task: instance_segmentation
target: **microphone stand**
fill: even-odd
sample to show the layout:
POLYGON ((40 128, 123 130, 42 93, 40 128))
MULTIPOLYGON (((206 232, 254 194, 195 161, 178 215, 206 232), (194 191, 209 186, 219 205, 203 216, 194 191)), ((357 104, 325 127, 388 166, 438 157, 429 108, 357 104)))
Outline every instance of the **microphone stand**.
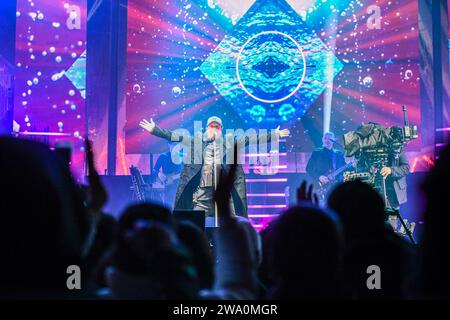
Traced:
MULTIPOLYGON (((214 184, 214 193, 216 192, 217 184, 217 171, 215 158, 216 156, 216 136, 214 132, 213 149, 213 166, 214 184)), ((215 227, 218 227, 218 210, 216 201, 214 199, 214 205, 215 223, 215 227)))

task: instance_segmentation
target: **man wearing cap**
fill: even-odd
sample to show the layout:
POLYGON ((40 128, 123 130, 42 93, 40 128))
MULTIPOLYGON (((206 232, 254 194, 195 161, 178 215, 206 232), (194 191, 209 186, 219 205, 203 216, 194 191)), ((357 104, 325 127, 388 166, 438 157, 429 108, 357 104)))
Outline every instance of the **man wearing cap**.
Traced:
MULTIPOLYGON (((226 143, 229 139, 223 139, 222 132, 223 128, 222 121, 219 117, 213 116, 208 119, 206 130, 202 138, 202 164, 197 164, 193 161, 184 164, 180 177, 177 193, 174 206, 175 210, 204 210, 208 218, 214 216, 214 207, 213 195, 215 186, 221 170, 229 170, 229 164, 225 164, 223 151, 227 148, 226 143)), ((232 203, 231 210, 237 215, 247 217, 247 209, 245 175, 242 166, 238 164, 232 195, 232 203)), ((152 118, 148 121, 144 119, 139 123, 141 127, 153 135, 168 140, 172 140, 172 132, 161 128, 154 123, 152 118)), ((277 127, 276 134, 281 138, 289 136, 289 129, 280 130, 277 127)), ((260 142, 265 137, 268 143, 271 137, 269 134, 264 137, 260 137, 260 142)), ((191 144, 194 150, 194 138, 189 141, 183 141, 191 144)), ((249 143, 246 136, 245 145, 249 143)), ((192 160, 195 152, 191 152, 192 160)))

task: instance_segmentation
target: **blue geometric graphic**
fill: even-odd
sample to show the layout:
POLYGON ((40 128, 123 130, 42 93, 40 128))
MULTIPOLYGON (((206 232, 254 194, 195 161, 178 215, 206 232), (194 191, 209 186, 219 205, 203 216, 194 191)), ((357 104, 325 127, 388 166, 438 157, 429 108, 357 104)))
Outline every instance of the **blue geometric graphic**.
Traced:
POLYGON ((239 52, 236 64, 236 73, 239 83, 244 91, 252 98, 261 102, 270 103, 280 102, 286 100, 296 92, 303 82, 306 70, 305 59, 301 48, 297 42, 290 36, 277 31, 266 31, 257 34, 252 37, 244 44, 239 52))
POLYGON ((343 67, 342 63, 336 58, 332 52, 303 21, 296 11, 283 0, 268 0, 266 1, 257 1, 238 22, 230 34, 225 37, 202 64, 200 70, 230 104, 246 123, 257 123, 269 125, 273 122, 299 120, 310 106, 324 90, 330 77, 327 74, 331 64, 334 78, 343 67))
POLYGON ((65 73, 65 75, 73 84, 79 91, 81 95, 85 100, 86 96, 86 51, 84 51, 79 57, 65 73))

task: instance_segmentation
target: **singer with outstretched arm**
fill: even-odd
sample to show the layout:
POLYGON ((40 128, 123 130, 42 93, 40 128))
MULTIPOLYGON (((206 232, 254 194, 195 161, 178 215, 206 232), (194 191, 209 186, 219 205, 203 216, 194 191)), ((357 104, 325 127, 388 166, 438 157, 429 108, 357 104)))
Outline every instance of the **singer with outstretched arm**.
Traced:
MULTIPOLYGON (((202 138, 202 164, 195 163, 194 158, 194 152, 191 152, 191 159, 190 163, 185 163, 181 173, 174 206, 175 210, 201 210, 205 211, 207 217, 213 217, 215 208, 213 198, 215 175, 220 176, 220 170, 229 171, 230 165, 223 161, 228 140, 222 137, 223 128, 222 121, 219 117, 213 116, 208 119, 205 133, 202 138)), ((245 175, 242 166, 238 165, 237 171, 235 176, 231 202, 233 214, 241 216, 247 217, 247 208, 245 175)), ((154 123, 152 118, 148 121, 144 119, 140 122, 140 126, 153 135, 167 140, 171 140, 173 136, 171 131, 161 128, 154 123)), ((279 130, 279 126, 276 130, 276 134, 281 138, 289 136, 289 129, 279 130)), ((180 141, 187 144, 191 144, 191 150, 194 150, 194 138, 189 141, 180 141)), ((271 136, 269 133, 265 138, 268 143, 271 139, 271 136)), ((249 145, 248 136, 242 144, 249 145)))

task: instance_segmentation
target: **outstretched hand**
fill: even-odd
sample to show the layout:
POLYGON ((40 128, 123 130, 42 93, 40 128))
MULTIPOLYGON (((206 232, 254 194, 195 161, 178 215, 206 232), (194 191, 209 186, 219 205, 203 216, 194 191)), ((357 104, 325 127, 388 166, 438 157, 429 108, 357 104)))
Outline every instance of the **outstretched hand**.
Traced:
POLYGON ((289 129, 284 129, 280 130, 280 126, 279 125, 276 129, 276 131, 277 131, 280 138, 288 137, 290 134, 290 133, 289 129))
POLYGON ((92 145, 92 143, 86 136, 84 140, 85 146, 85 154, 87 162, 87 173, 88 177, 92 176, 97 174, 97 173, 94 162, 94 155, 92 145))
POLYGON ((151 117, 150 121, 144 119, 140 121, 139 126, 141 127, 150 133, 152 133, 156 125, 151 117))
POLYGON ((297 190, 297 204, 299 205, 302 203, 311 203, 317 206, 319 205, 319 200, 317 194, 313 193, 313 186, 314 185, 310 184, 307 191, 306 192, 307 188, 306 186, 307 184, 305 180, 303 180, 300 186, 297 190))

